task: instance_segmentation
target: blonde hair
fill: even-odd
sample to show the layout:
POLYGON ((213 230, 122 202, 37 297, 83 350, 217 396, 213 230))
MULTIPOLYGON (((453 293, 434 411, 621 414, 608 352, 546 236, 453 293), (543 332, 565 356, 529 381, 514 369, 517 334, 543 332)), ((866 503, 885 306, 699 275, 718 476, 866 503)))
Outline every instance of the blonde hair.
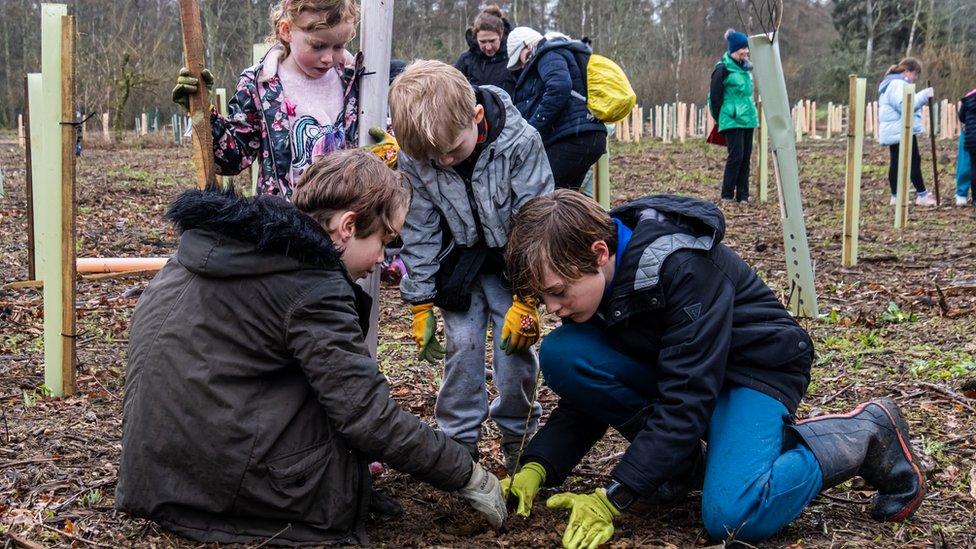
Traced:
POLYGON ((292 199, 293 204, 301 211, 309 215, 323 227, 327 227, 333 216, 348 211, 356 212, 355 229, 358 237, 364 238, 381 231, 386 238, 392 238, 397 232, 393 226, 394 219, 406 210, 410 201, 410 191, 403 185, 399 173, 390 169, 373 153, 365 149, 355 148, 333 152, 318 159, 305 171, 296 186, 292 199))
POLYGON ((296 22, 302 13, 306 12, 318 14, 319 18, 304 27, 297 27, 304 31, 309 32, 325 28, 330 28, 342 23, 355 23, 359 21, 360 9, 358 0, 281 0, 272 6, 270 11, 271 33, 266 40, 271 44, 280 44, 284 47, 286 55, 290 55, 290 44, 282 40, 279 35, 279 24, 284 21, 297 26, 296 22))
POLYGON ((601 240, 605 241, 612 254, 616 251, 617 242, 616 227, 609 214, 594 200, 576 191, 565 189, 556 189, 552 194, 531 199, 522 206, 512 222, 505 254, 506 271, 515 293, 526 297, 540 294, 544 288, 544 273, 546 269, 565 281, 572 282, 587 274, 597 273, 597 255, 592 248, 593 243, 601 240))
POLYGON ((443 62, 431 60, 418 60, 410 64, 393 82, 389 92, 389 104, 393 128, 402 149, 413 158, 423 161, 449 151, 462 131, 471 124, 476 106, 475 94, 471 85, 459 70, 443 62))

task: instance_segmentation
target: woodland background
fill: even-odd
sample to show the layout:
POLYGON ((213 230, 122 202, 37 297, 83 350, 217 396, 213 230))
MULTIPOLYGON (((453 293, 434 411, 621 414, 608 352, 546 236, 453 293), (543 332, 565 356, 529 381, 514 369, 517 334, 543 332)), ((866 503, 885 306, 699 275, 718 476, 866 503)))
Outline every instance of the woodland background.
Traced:
MULTIPOLYGON (((786 0, 780 40, 789 97, 847 102, 847 74, 866 75, 872 90, 888 66, 907 54, 921 58, 925 68, 922 79, 931 79, 939 98, 957 99, 976 84, 976 0, 786 0)), ((642 104, 649 105, 677 100, 704 103, 710 70, 725 48, 723 34, 726 28, 760 32, 742 0, 511 0, 499 2, 514 25, 528 25, 541 30, 558 30, 574 37, 590 36, 596 51, 617 60, 628 74, 642 104)), ((78 19, 78 106, 85 111, 111 112, 113 123, 120 127, 137 113, 148 111, 176 112, 169 95, 182 58, 177 0, 61 0, 78 19)), ((467 47, 463 34, 484 2, 480 0, 395 0, 393 56, 401 59, 436 58, 452 63, 467 47)), ((219 87, 233 88, 242 69, 250 65, 251 44, 263 41, 270 32, 269 0, 200 0, 206 35, 206 58, 219 87)), ((40 72, 40 2, 28 0, 0 0, 0 127, 12 127, 23 110, 23 78, 27 72, 40 72)))

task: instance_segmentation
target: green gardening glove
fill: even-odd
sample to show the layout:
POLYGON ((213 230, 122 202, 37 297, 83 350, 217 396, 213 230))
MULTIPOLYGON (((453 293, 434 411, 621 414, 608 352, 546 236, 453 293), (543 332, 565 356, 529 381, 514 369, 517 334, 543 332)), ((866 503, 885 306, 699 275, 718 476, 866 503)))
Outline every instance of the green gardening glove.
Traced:
POLYGON ((529 517, 534 499, 546 477, 546 472, 540 464, 535 462, 528 462, 513 476, 501 480, 501 484, 504 496, 508 499, 517 499, 516 513, 523 517, 529 517))
MULTIPOLYGON (((189 97, 197 92, 199 83, 198 79, 192 76, 188 68, 182 67, 179 72, 176 85, 172 92, 172 98, 173 102, 181 106, 189 112, 189 97)), ((203 69, 201 76, 209 92, 213 90, 214 83, 214 79, 209 70, 203 69)))
POLYGON ((444 358, 446 352, 436 337, 436 319, 434 315, 432 303, 424 303, 411 306, 411 311, 414 315, 412 323, 412 335, 419 349, 419 358, 435 364, 444 358))
POLYGON ((547 500, 547 507, 553 509, 570 509, 571 513, 562 541, 564 549, 595 549, 610 539, 614 533, 613 519, 620 515, 620 511, 610 503, 603 488, 599 488, 591 494, 560 493, 552 496, 547 500))

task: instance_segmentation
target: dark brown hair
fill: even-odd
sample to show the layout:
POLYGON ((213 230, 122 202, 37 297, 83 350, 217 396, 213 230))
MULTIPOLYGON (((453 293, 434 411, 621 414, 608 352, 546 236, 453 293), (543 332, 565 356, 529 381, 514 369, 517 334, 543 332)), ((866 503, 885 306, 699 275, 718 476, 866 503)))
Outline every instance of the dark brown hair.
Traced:
POLYGON ((906 57, 897 64, 890 66, 884 75, 893 74, 900 74, 908 71, 916 73, 916 75, 920 74, 922 70, 922 65, 916 58, 910 57, 906 57))
POLYGON ((504 15, 500 7, 495 4, 490 4, 484 8, 476 17, 472 27, 472 31, 475 36, 481 31, 488 31, 497 33, 501 39, 504 34, 504 24, 503 19, 504 15))
POLYGON ((593 243, 601 240, 606 242, 611 254, 615 253, 617 237, 615 224, 607 212, 594 200, 578 192, 566 189, 557 189, 550 195, 533 198, 523 205, 513 220, 506 250, 506 269, 514 291, 520 296, 534 296, 542 292, 545 268, 568 283, 588 274, 594 274, 598 270, 597 257, 592 248, 593 243))
POLYGON ((314 218, 322 227, 327 227, 332 217, 346 211, 352 211, 356 213, 355 226, 357 237, 365 238, 381 230, 388 239, 397 233, 393 225, 395 217, 403 213, 409 205, 410 193, 404 186, 398 173, 390 169, 373 153, 365 149, 356 148, 334 152, 319 158, 305 171, 296 186, 292 199, 295 207, 314 218))

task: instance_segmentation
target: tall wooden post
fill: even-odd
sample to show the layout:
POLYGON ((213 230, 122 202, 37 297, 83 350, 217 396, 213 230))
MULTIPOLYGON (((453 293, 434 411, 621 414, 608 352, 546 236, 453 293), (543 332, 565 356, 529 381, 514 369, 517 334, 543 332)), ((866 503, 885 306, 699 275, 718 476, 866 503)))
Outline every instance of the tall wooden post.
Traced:
POLYGON ((913 137, 912 128, 914 111, 915 89, 915 84, 906 84, 903 89, 902 112, 902 127, 897 170, 897 189, 894 222, 895 229, 904 229, 907 223, 908 207, 908 184, 912 157, 911 153, 912 149, 911 145, 913 137))
MULTIPOLYGON (((360 89, 360 105, 358 134, 359 145, 370 143, 369 128, 374 127, 387 128, 387 103, 389 84, 389 72, 393 26, 394 0, 372 0, 363 4, 363 12, 360 29, 361 47, 364 53, 365 71, 368 76, 364 77, 360 89)), ((367 342, 368 347, 372 355, 376 357, 379 308, 379 269, 375 269, 373 273, 358 282, 372 298, 372 307, 367 342)))
POLYGON ((109 129, 110 125, 109 118, 109 114, 106 112, 101 115, 102 133, 103 141, 107 142, 111 142, 111 135, 109 129))
POLYGON ((203 81, 202 72, 204 68, 204 48, 202 26, 199 5, 199 0, 179 0, 185 63, 192 76, 199 81, 198 91, 189 97, 189 112, 192 123, 192 140, 198 188, 216 188, 215 168, 208 96, 208 91, 203 81))
POLYGON ((75 230, 76 226, 75 193, 75 116, 74 86, 75 82, 75 16, 64 16, 60 18, 61 28, 61 161, 62 165, 61 182, 61 218, 62 318, 61 335, 64 349, 61 364, 61 394, 73 394, 75 389, 76 339, 76 265, 75 230))
POLYGON ((780 55, 778 41, 772 41, 768 35, 763 34, 749 37, 750 52, 753 59, 756 82, 765 107, 773 153, 778 172, 779 196, 785 255, 789 284, 788 295, 789 301, 788 308, 798 316, 817 318, 818 310, 813 268, 806 231, 799 181, 799 172, 795 144, 790 121, 790 110, 780 55))
POLYGON ((847 167, 845 183, 845 204, 843 226, 842 265, 846 267, 853 267, 857 262, 859 230, 860 192, 861 182, 865 117, 864 115, 864 105, 866 90, 866 79, 851 75, 849 76, 850 96, 849 102, 850 108, 847 136, 847 167))
POLYGON ((23 114, 18 114, 17 118, 18 144, 21 146, 25 146, 24 118, 23 114))

